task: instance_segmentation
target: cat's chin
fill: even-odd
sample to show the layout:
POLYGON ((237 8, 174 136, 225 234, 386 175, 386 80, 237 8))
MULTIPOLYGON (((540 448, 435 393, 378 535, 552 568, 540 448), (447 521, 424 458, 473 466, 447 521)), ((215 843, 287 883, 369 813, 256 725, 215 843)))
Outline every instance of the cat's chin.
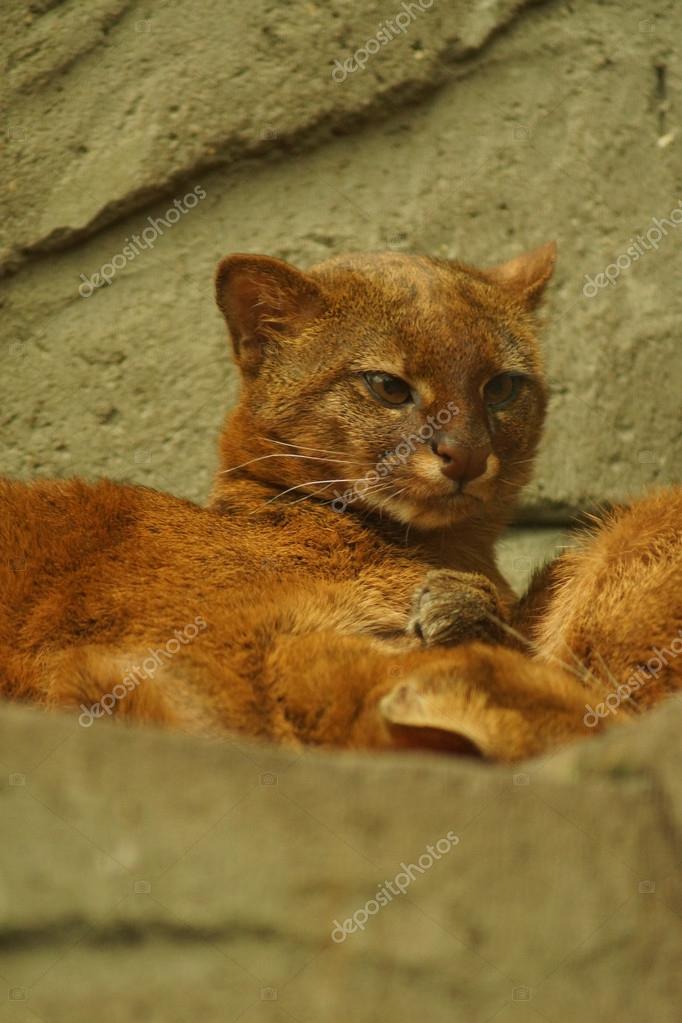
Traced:
POLYGON ((483 507, 483 499, 467 494, 455 494, 444 497, 437 497, 427 500, 402 496, 382 503, 382 511, 400 523, 422 530, 436 530, 450 527, 474 518, 480 518, 483 507))

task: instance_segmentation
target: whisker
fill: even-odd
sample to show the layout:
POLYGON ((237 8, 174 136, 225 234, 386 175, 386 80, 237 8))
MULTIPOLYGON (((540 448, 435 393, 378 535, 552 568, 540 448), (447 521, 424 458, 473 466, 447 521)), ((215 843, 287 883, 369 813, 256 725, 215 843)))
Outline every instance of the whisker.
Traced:
POLYGON ((535 644, 514 627, 489 610, 485 609, 485 615, 506 633, 516 639, 524 645, 528 647, 533 653, 537 653, 537 648, 535 644))
MULTIPOLYGON (((295 443, 286 442, 265 436, 261 434, 260 438, 274 444, 278 444, 283 446, 305 450, 315 451, 335 455, 344 455, 348 453, 344 451, 337 451, 330 449, 305 445, 299 443, 293 444, 295 443)), ((358 464, 372 465, 372 462, 358 462, 358 464)))
MULTIPOLYGON (((395 480, 384 480, 376 483, 363 494, 359 495, 360 498, 373 494, 379 493, 388 489, 395 485, 395 480)), ((402 493, 408 487, 404 487, 400 492, 402 493)))
POLYGON ((556 655, 552 654, 543 654, 539 657, 555 662, 570 674, 577 678, 579 681, 585 685, 594 687, 595 683, 599 688, 599 682, 590 670, 586 666, 582 665, 582 671, 571 667, 571 666, 556 655))
POLYGON ((506 632, 529 648, 538 659, 548 659, 557 663, 570 674, 577 678, 583 683, 590 679, 594 679, 588 669, 583 665, 584 672, 580 672, 555 655, 541 653, 539 647, 531 640, 514 627, 505 622, 492 612, 485 610, 486 616, 506 632))
POLYGON ((313 497, 317 497, 329 488, 333 484, 329 482, 319 490, 304 495, 296 500, 291 502, 292 506, 294 504, 300 503, 313 497))
MULTIPOLYGON (((601 654, 601 653, 595 651, 595 656, 599 659, 606 674, 613 687, 613 689, 617 694, 620 685, 618 681, 612 673, 601 654)), ((629 694, 626 698, 620 698, 628 701, 637 713, 641 713, 641 707, 633 699, 629 694)), ((608 688, 605 685, 604 688, 608 688)))
MULTIPOLYGON (((406 486, 388 495, 382 500, 377 501, 375 506, 373 506, 375 510, 378 510, 380 519, 383 519, 383 512, 390 502, 398 497, 409 488, 406 486)), ((380 487, 375 488, 370 493, 376 493, 388 489, 388 487, 392 485, 392 481, 386 483, 380 487)))
MULTIPOLYGON (((356 500, 360 500, 371 494, 374 494, 386 489, 392 485, 391 481, 387 481, 381 482, 379 481, 362 494, 357 494, 356 500)), ((322 502, 325 504, 331 504, 338 498, 335 498, 330 501, 322 502)), ((361 481, 365 477, 361 477, 357 482, 361 481)))
POLYGON ((579 669, 583 671, 583 680, 591 686, 603 689, 608 688, 604 686, 603 682, 585 665, 579 659, 566 640, 562 638, 562 642, 567 651, 579 669))
POLYGON ((562 643, 578 669, 583 671, 584 677, 589 676, 589 671, 583 663, 579 659, 566 640, 562 638, 562 643))
POLYGON ((351 482, 350 483, 360 482, 364 477, 357 477, 357 478, 322 480, 317 480, 307 481, 288 488, 271 498, 266 504, 274 501, 290 492, 303 487, 326 483, 327 484, 351 482))
POLYGON ((341 464, 360 464, 349 460, 325 458, 307 455, 301 455, 278 452, 260 456, 225 470, 222 470, 220 474, 228 474, 255 462, 272 458, 288 458, 297 459, 305 461, 310 460, 315 460, 325 462, 335 462, 341 464))
POLYGON ((357 493, 356 500, 359 501, 370 496, 381 492, 389 488, 392 484, 389 482, 383 481, 385 482, 378 482, 369 488, 362 494, 357 493))

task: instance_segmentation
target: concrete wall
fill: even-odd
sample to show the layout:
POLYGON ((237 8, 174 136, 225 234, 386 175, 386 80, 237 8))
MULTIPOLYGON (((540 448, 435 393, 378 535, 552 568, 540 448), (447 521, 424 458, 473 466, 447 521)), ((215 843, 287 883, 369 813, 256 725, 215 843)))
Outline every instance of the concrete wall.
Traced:
POLYGON ((412 5, 413 20, 361 67, 367 42, 404 10, 395 0, 239 4, 190 0, 155 6, 128 0, 95 0, 87 5, 36 1, 30 13, 16 0, 16 17, 8 18, 2 41, 10 96, 0 168, 4 183, 0 249, 7 277, 1 287, 3 332, 0 344, 0 471, 21 476, 89 474, 143 482, 202 500, 215 464, 215 437, 233 389, 222 324, 213 306, 211 276, 216 260, 231 250, 263 251, 306 264, 345 249, 396 247, 491 263, 555 236, 562 255, 548 305, 546 349, 554 399, 538 476, 527 497, 527 514, 536 520, 564 519, 569 509, 638 492, 650 483, 678 479, 682 441, 679 425, 682 224, 682 170, 679 129, 681 7, 673 0, 589 3, 437 0, 423 10, 412 5), (199 186, 207 195, 157 236, 153 246, 126 260, 123 247, 199 186), (81 298, 79 286, 115 257, 120 266, 110 285, 81 298), (605 288, 584 285, 621 256, 605 288))

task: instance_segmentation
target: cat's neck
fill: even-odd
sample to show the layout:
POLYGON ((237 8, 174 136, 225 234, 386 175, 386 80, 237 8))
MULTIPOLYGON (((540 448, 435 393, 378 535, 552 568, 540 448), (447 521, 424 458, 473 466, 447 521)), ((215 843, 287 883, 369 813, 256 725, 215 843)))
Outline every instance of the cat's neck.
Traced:
POLYGON ((455 524, 432 530, 420 529, 356 505, 337 511, 333 495, 322 490, 316 495, 297 485, 278 479, 278 473, 270 468, 280 460, 272 457, 272 442, 267 438, 254 438, 247 443, 243 442, 244 431, 236 428, 238 411, 231 416, 221 441, 221 467, 216 476, 209 503, 210 508, 220 514, 230 515, 234 519, 242 518, 254 526, 271 524, 292 534, 303 527, 313 526, 331 533, 342 543, 353 544, 359 536, 376 538, 377 543, 395 548, 396 552, 417 552, 431 564, 463 570, 495 572, 494 544, 506 525, 508 516, 501 512, 497 519, 467 519, 455 524))

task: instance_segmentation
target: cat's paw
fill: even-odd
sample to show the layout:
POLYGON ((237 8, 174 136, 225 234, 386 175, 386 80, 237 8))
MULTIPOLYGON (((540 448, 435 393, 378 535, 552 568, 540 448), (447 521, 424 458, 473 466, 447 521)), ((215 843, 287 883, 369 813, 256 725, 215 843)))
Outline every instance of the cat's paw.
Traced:
POLYGON ((445 569, 428 571, 424 584, 415 593, 407 629, 408 634, 417 637, 427 646, 455 644, 477 639, 487 643, 500 643, 504 638, 503 624, 506 619, 506 612, 495 586, 483 575, 445 569))

